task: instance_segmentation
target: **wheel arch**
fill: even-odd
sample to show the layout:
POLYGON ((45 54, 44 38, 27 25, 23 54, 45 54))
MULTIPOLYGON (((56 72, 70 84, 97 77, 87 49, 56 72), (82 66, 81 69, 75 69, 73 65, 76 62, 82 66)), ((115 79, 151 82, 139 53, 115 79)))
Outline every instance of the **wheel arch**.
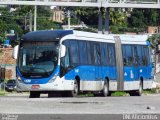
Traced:
POLYGON ((104 82, 104 83, 107 82, 109 86, 109 78, 110 77, 106 76, 104 82))
POLYGON ((142 82, 142 88, 143 90, 144 80, 144 79, 141 75, 140 80, 141 84, 142 82))
POLYGON ((77 75, 75 77, 76 82, 77 80, 78 86, 79 92, 80 90, 80 77, 81 76, 77 75))

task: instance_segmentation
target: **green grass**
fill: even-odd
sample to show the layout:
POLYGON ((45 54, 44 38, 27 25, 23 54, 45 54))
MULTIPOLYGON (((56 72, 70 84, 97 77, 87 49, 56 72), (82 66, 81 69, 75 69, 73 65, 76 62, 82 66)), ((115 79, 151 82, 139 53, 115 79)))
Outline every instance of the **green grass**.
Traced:
POLYGON ((143 94, 154 94, 158 93, 158 91, 157 93, 158 89, 153 89, 149 90, 143 90, 143 94))
POLYGON ((4 90, 1 90, 0 88, 0 96, 4 96, 5 94, 4 90))
POLYGON ((127 96, 129 94, 125 92, 116 91, 118 92, 114 92, 110 95, 113 96, 127 96))
POLYGON ((90 93, 86 93, 88 94, 80 94, 77 96, 84 97, 94 97, 94 94, 90 93))

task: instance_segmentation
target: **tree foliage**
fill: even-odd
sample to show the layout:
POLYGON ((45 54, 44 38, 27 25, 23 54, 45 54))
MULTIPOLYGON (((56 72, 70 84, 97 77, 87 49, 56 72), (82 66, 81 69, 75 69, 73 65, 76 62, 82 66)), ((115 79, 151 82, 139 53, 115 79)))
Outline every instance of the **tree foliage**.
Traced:
MULTIPOLYGON (((14 30, 16 35, 17 36, 21 37, 24 33, 29 32, 29 24, 30 14, 28 13, 32 13, 32 25, 33 27, 34 13, 34 6, 13 6, 17 9, 16 10, 11 12, 9 7, 0 7, 0 14, 1 12, 0 19, 0 43, 3 43, 6 38, 5 35, 6 34, 10 32, 10 30, 14 30), (27 28, 27 30, 23 29, 25 28, 25 24, 27 28), (25 23, 26 20, 26 24, 25 23)), ((51 19, 51 12, 49 7, 42 6, 38 6, 37 11, 37 30, 41 30, 56 29, 61 29, 61 25, 60 23, 52 22, 51 19)), ((14 44, 18 43, 17 42, 16 40, 11 42, 14 44)), ((16 37, 15 39, 17 39, 16 37)))
POLYGON ((159 17, 158 10, 154 9, 133 9, 133 11, 131 13, 131 17, 129 19, 130 26, 137 27, 141 28, 140 27, 155 26, 158 24, 158 21, 157 21, 160 16, 159 17))
POLYGON ((98 10, 100 9, 96 8, 90 8, 82 7, 84 8, 76 7, 71 9, 72 11, 73 9, 76 15, 80 20, 81 22, 82 20, 85 24, 90 25, 97 25, 98 23, 98 10))
POLYGON ((114 10, 113 8, 109 10, 109 12, 111 23, 112 25, 123 26, 127 26, 127 19, 125 18, 127 18, 126 14, 122 11, 123 10, 119 8, 115 9, 114 10))
MULTIPOLYGON (((113 33, 122 33, 126 31, 131 32, 143 32, 146 30, 147 26, 156 26, 159 24, 158 21, 160 17, 160 11, 159 13, 157 9, 136 9, 138 8, 133 9, 129 10, 131 9, 113 8, 109 8, 110 27, 110 29, 112 32, 113 33)), ((100 9, 94 8, 81 8, 77 7, 73 9, 75 12, 78 18, 86 24, 91 26, 92 25, 96 25, 97 28, 98 24, 98 10, 100 9)), ((103 15, 103 19, 105 16, 105 9, 102 9, 103 15)), ((103 22, 104 24, 104 21, 103 22)))
POLYGON ((151 46, 154 50, 155 49, 158 47, 156 46, 160 44, 160 34, 153 34, 153 35, 149 37, 149 42, 150 40, 151 46))

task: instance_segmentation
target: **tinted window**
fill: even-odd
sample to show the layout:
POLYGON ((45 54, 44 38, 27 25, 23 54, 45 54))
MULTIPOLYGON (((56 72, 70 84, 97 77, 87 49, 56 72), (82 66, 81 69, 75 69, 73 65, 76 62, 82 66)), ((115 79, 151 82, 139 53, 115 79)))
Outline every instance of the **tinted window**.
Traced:
POLYGON ((93 51, 94 55, 93 53, 94 59, 94 64, 96 65, 100 65, 101 63, 100 49, 100 48, 99 44, 94 44, 93 47, 93 51))
POLYGON ((107 44, 105 43, 101 43, 101 61, 103 65, 107 65, 108 61, 108 53, 107 44))
POLYGON ((80 59, 80 63, 83 64, 88 64, 88 57, 87 53, 88 53, 87 49, 87 45, 85 41, 79 41, 79 49, 80 59))
POLYGON ((122 49, 123 55, 123 62, 125 66, 129 66, 133 65, 133 61, 134 61, 132 53, 131 45, 123 45, 122 49))
POLYGON ((149 50, 147 46, 143 46, 143 54, 142 58, 143 64, 144 66, 148 65, 149 61, 149 50))
POLYGON ((139 62, 139 65, 142 65, 142 46, 137 46, 137 56, 138 54, 137 58, 139 62))
POLYGON ((88 64, 92 64, 91 53, 91 42, 87 42, 87 52, 88 60, 88 64))
POLYGON ((77 41, 72 40, 71 42, 70 40, 70 55, 71 59, 70 57, 71 63, 75 64, 79 64, 79 52, 78 45, 77 41))
POLYGON ((123 62, 124 66, 127 66, 127 62, 126 53, 126 48, 124 44, 122 47, 123 62))
POLYGON ((133 45, 132 48, 133 53, 134 65, 138 66, 139 64, 139 59, 137 51, 137 46, 133 45))
POLYGON ((110 66, 111 64, 112 66, 115 65, 115 46, 111 44, 109 44, 108 47, 108 56, 109 62, 108 60, 110 66))

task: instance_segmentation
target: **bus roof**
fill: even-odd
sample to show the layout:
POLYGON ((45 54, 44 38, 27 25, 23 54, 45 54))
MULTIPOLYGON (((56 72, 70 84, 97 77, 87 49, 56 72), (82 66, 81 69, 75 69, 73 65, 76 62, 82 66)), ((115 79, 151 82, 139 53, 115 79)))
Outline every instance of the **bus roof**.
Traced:
POLYGON ((70 34, 73 34, 73 31, 71 30, 42 30, 38 31, 30 32, 24 35, 21 39, 23 41, 56 41, 60 40, 63 36, 70 34))
POLYGON ((73 31, 76 36, 83 37, 94 38, 101 39, 114 40, 114 37, 109 35, 101 34, 88 32, 80 31, 74 31, 76 30, 73 31))
POLYGON ((63 37, 67 35, 73 35, 77 37, 78 38, 88 38, 89 41, 98 41, 100 40, 102 42, 113 42, 111 43, 115 42, 114 38, 115 36, 119 36, 121 40, 121 43, 124 44, 146 44, 146 42, 149 36, 147 35, 133 35, 117 34, 107 34, 109 35, 101 34, 93 33, 81 31, 71 30, 39 30, 41 31, 30 32, 24 35, 21 39, 23 41, 58 41, 63 37), (96 39, 93 39, 94 38, 96 39))
MULTIPOLYGON (((146 43, 149 37, 148 35, 130 35, 120 34, 122 35, 117 35, 120 37, 122 45, 123 44, 148 44, 146 43)), ((116 36, 115 34, 114 36, 116 36)))
MULTIPOLYGON (((87 32, 79 31, 73 31, 74 34, 79 37, 94 38, 98 39, 102 39, 101 43, 102 42, 106 42, 111 41, 109 42, 113 41, 111 42, 115 41, 114 38, 115 37, 117 36, 120 37, 121 43, 124 44, 141 44, 145 45, 147 40, 148 40, 148 37, 150 36, 146 35, 135 35, 119 34, 106 34, 108 35, 104 34, 100 34, 87 32)), ((93 41, 95 41, 94 39, 93 41)))

